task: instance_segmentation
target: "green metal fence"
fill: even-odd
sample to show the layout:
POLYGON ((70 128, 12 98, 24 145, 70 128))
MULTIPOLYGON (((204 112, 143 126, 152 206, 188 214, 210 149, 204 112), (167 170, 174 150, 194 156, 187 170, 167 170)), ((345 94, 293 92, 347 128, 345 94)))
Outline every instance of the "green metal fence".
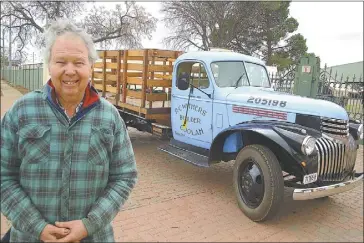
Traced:
MULTIPOLYGON (((323 69, 320 70, 319 82, 317 96, 312 98, 322 99, 331 101, 345 108, 351 119, 363 120, 364 94, 364 81, 362 76, 356 77, 354 75, 351 77, 346 77, 342 74, 339 75, 337 72, 333 73, 333 71, 325 65, 323 69)), ((296 71, 294 70, 283 75, 279 73, 274 74, 270 74, 270 81, 275 85, 275 90, 288 93, 293 94, 293 91, 295 80, 296 71)))
POLYGON ((1 77, 2 79, 7 81, 13 85, 16 86, 21 86, 31 91, 38 89, 41 89, 43 85, 43 69, 42 65, 37 64, 39 65, 28 65, 20 67, 10 67, 12 68, 7 67, 1 68, 1 77))

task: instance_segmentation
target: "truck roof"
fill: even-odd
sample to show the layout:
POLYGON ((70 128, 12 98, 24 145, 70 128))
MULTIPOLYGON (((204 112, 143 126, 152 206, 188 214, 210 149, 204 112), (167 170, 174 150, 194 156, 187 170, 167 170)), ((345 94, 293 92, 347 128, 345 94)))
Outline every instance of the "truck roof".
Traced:
POLYGON ((176 61, 190 59, 195 59, 203 61, 206 63, 209 63, 217 61, 225 61, 229 60, 234 61, 242 61, 253 62, 259 64, 266 65, 263 61, 258 58, 234 52, 209 51, 193 51, 182 54, 178 57, 176 61))

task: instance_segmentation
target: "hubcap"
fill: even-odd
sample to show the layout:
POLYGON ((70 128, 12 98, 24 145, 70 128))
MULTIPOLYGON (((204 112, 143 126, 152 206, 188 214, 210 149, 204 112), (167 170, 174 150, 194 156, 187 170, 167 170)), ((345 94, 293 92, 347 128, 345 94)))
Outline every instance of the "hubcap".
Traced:
POLYGON ((245 204, 251 208, 255 208, 259 206, 262 201, 264 194, 264 183, 263 174, 258 164, 251 158, 241 164, 239 168, 239 178, 238 176, 239 184, 239 189, 240 195, 243 200, 245 204))

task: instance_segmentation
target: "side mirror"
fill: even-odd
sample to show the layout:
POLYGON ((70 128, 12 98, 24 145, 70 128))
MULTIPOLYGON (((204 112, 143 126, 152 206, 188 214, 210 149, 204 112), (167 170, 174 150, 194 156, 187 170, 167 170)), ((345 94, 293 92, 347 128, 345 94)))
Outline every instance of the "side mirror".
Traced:
POLYGON ((190 78, 188 73, 184 72, 182 72, 177 81, 177 85, 178 89, 183 90, 187 90, 189 88, 190 84, 190 78))

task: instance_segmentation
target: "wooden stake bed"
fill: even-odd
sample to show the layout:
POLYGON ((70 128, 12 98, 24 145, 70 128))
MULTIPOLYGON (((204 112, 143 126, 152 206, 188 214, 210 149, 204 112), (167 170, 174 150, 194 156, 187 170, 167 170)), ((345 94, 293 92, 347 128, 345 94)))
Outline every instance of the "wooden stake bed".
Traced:
POLYGON ((153 120, 157 123, 170 126, 170 107, 172 80, 173 65, 176 58, 183 53, 178 51, 151 49, 144 49, 142 50, 107 50, 97 51, 100 58, 94 65, 92 72, 92 83, 95 88, 99 90, 101 96, 105 98, 117 107, 130 113, 136 114, 148 120, 153 120))

